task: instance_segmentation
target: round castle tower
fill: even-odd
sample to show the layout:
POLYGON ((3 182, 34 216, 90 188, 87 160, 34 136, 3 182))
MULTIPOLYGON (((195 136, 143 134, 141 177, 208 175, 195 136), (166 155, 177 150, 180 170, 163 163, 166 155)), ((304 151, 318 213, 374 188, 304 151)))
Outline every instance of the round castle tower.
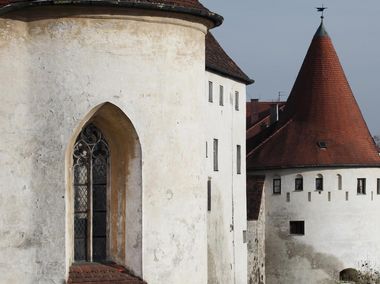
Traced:
POLYGON ((0 127, 3 135, 0 141, 0 154, 2 167, 0 196, 1 210, 0 267, 2 283, 62 283, 67 280, 71 264, 80 261, 112 261, 151 283, 207 283, 207 192, 204 187, 207 178, 204 154, 207 126, 204 122, 208 110, 205 79, 205 39, 208 29, 221 24, 222 17, 209 11, 196 0, 118 1, 20 1, 2 0, 0 5, 0 79, 2 102, 0 109, 0 127))
POLYGON ((279 121, 264 131, 260 141, 247 157, 247 174, 255 176, 264 176, 265 223, 266 279, 267 283, 330 283, 329 281, 350 279, 346 272, 358 268, 365 263, 376 269, 380 269, 380 230, 380 156, 350 88, 330 38, 322 22, 314 36, 290 95, 279 121))

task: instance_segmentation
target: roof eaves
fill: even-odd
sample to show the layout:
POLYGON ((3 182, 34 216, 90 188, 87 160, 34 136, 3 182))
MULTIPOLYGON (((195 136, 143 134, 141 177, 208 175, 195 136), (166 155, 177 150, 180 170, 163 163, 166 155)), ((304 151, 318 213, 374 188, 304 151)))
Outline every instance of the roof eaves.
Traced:
POLYGON ((376 164, 376 163, 372 164, 316 164, 294 165, 287 165, 275 166, 253 167, 247 167, 247 174, 249 175, 256 171, 277 170, 289 169, 314 168, 359 168, 357 167, 364 168, 380 168, 380 163, 376 164))
POLYGON ((153 3, 135 2, 131 2, 112 0, 61 0, 63 1, 55 0, 34 0, 30 1, 18 1, 3 5, 0 4, 0 15, 3 15, 9 12, 20 9, 25 8, 36 6, 63 5, 62 6, 72 5, 83 6, 95 6, 108 7, 112 6, 117 7, 130 8, 150 10, 159 10, 169 12, 192 15, 202 18, 204 18, 212 21, 214 25, 213 27, 219 26, 223 23, 224 19, 221 15, 205 10, 198 9, 174 5, 153 3))
POLYGON ((239 76, 227 71, 223 70, 220 68, 213 66, 212 66, 209 64, 206 65, 206 70, 217 74, 222 76, 236 80, 247 85, 250 85, 254 83, 256 81, 248 77, 239 76))

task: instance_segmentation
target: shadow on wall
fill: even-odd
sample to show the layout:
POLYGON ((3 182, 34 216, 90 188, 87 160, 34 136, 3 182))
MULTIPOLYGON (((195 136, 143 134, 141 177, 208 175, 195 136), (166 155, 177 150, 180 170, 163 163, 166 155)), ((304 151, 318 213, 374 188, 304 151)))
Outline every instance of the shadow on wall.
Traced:
POLYGON ((142 178, 141 145, 136 131, 132 123, 120 108, 112 104, 107 102, 96 107, 83 119, 73 136, 72 143, 69 145, 66 158, 68 171, 67 178, 66 221, 66 242, 67 270, 74 260, 73 254, 74 252, 74 224, 73 220, 74 200, 73 177, 72 169, 73 161, 73 149, 75 140, 78 135, 86 125, 93 124, 103 133, 109 146, 110 158, 110 175, 107 184, 107 239, 107 260, 112 261, 129 269, 134 275, 142 277, 142 178))
MULTIPOLYGON (((318 283, 328 284, 336 283, 339 279, 339 272, 344 267, 342 262, 338 258, 331 254, 322 253, 318 252, 310 245, 305 244, 297 240, 285 232, 276 229, 272 232, 266 232, 270 237, 266 239, 266 267, 267 283, 287 283, 291 284, 298 283, 318 283)), ((272 226, 275 228, 281 228, 280 224, 272 226)))

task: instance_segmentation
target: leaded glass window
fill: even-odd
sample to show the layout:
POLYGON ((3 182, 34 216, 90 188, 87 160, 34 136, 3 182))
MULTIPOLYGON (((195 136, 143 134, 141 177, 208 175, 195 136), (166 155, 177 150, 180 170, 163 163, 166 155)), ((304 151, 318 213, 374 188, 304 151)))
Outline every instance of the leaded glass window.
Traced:
POLYGON ((107 229, 107 187, 109 156, 109 150, 108 145, 101 132, 94 124, 88 124, 79 135, 75 144, 73 156, 74 162, 73 168, 74 176, 74 255, 75 261, 101 261, 106 259, 107 229))

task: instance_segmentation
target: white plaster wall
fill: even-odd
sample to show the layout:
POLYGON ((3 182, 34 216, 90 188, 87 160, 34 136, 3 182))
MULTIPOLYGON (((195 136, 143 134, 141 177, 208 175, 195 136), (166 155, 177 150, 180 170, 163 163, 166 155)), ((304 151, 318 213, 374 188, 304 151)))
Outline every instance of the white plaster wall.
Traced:
POLYGON ((380 196, 376 192, 377 178, 380 178, 380 168, 352 168, 334 169, 322 168, 320 169, 296 169, 265 172, 266 176, 265 185, 266 203, 266 271, 267 283, 330 283, 339 278, 339 272, 346 268, 358 269, 363 261, 368 261, 372 268, 380 269, 380 218, 380 196), (305 236, 297 236, 289 234, 289 220, 305 220, 305 236), (273 195, 272 180, 275 175, 280 175, 282 183, 282 195, 273 195), (357 195, 357 178, 366 178, 367 186, 367 195, 357 195), (294 192, 294 180, 297 174, 303 174, 304 190, 300 192, 294 192), (324 179, 324 190, 320 193, 315 190, 315 178, 317 174, 322 174, 324 179), (338 174, 342 175, 342 190, 338 189, 338 174), (290 193, 290 202, 286 201, 286 193, 290 193), (311 195, 311 202, 307 201, 309 191, 311 195), (331 192, 331 201, 328 201, 328 192, 331 192), (349 196, 348 201, 344 198, 347 191, 349 196))
POLYGON ((143 214, 143 277, 149 283, 207 283, 206 205, 204 144, 207 127, 204 122, 204 112, 208 111, 204 102, 205 84, 205 26, 194 22, 164 17, 141 17, 122 15, 112 18, 105 15, 43 19, 27 22, 0 18, 0 86, 2 101, 0 105, 0 155, 2 167, 0 178, 0 283, 63 283, 67 269, 65 262, 65 151, 75 129, 88 112, 96 106, 107 101, 121 108, 133 123, 139 136, 142 150, 143 214))
POLYGON ((265 194, 264 191, 261 200, 261 205, 259 213, 258 220, 248 221, 247 226, 247 232, 248 266, 248 284, 265 284, 265 220, 265 194))
MULTIPOLYGON (((206 140, 207 142, 207 156, 206 160, 208 177, 211 178, 212 190, 211 196, 212 200, 211 210, 208 215, 208 284, 221 283, 225 284, 232 283, 247 283, 247 245, 243 241, 243 231, 247 229, 246 204, 245 137, 245 109, 246 85, 210 72, 206 72, 205 91, 203 99, 207 112, 204 122, 207 128, 207 134, 204 143, 204 158, 206 154, 206 140), (213 171, 213 138, 218 139, 219 151, 219 171, 213 171), (241 145, 241 174, 237 174, 236 145, 241 145), (208 102, 208 81, 213 82, 213 103, 208 102), (224 106, 219 105, 219 85, 224 86, 224 106), (239 111, 235 110, 235 91, 239 91, 239 111)), ((204 181, 204 189, 207 193, 207 177, 204 181)))

